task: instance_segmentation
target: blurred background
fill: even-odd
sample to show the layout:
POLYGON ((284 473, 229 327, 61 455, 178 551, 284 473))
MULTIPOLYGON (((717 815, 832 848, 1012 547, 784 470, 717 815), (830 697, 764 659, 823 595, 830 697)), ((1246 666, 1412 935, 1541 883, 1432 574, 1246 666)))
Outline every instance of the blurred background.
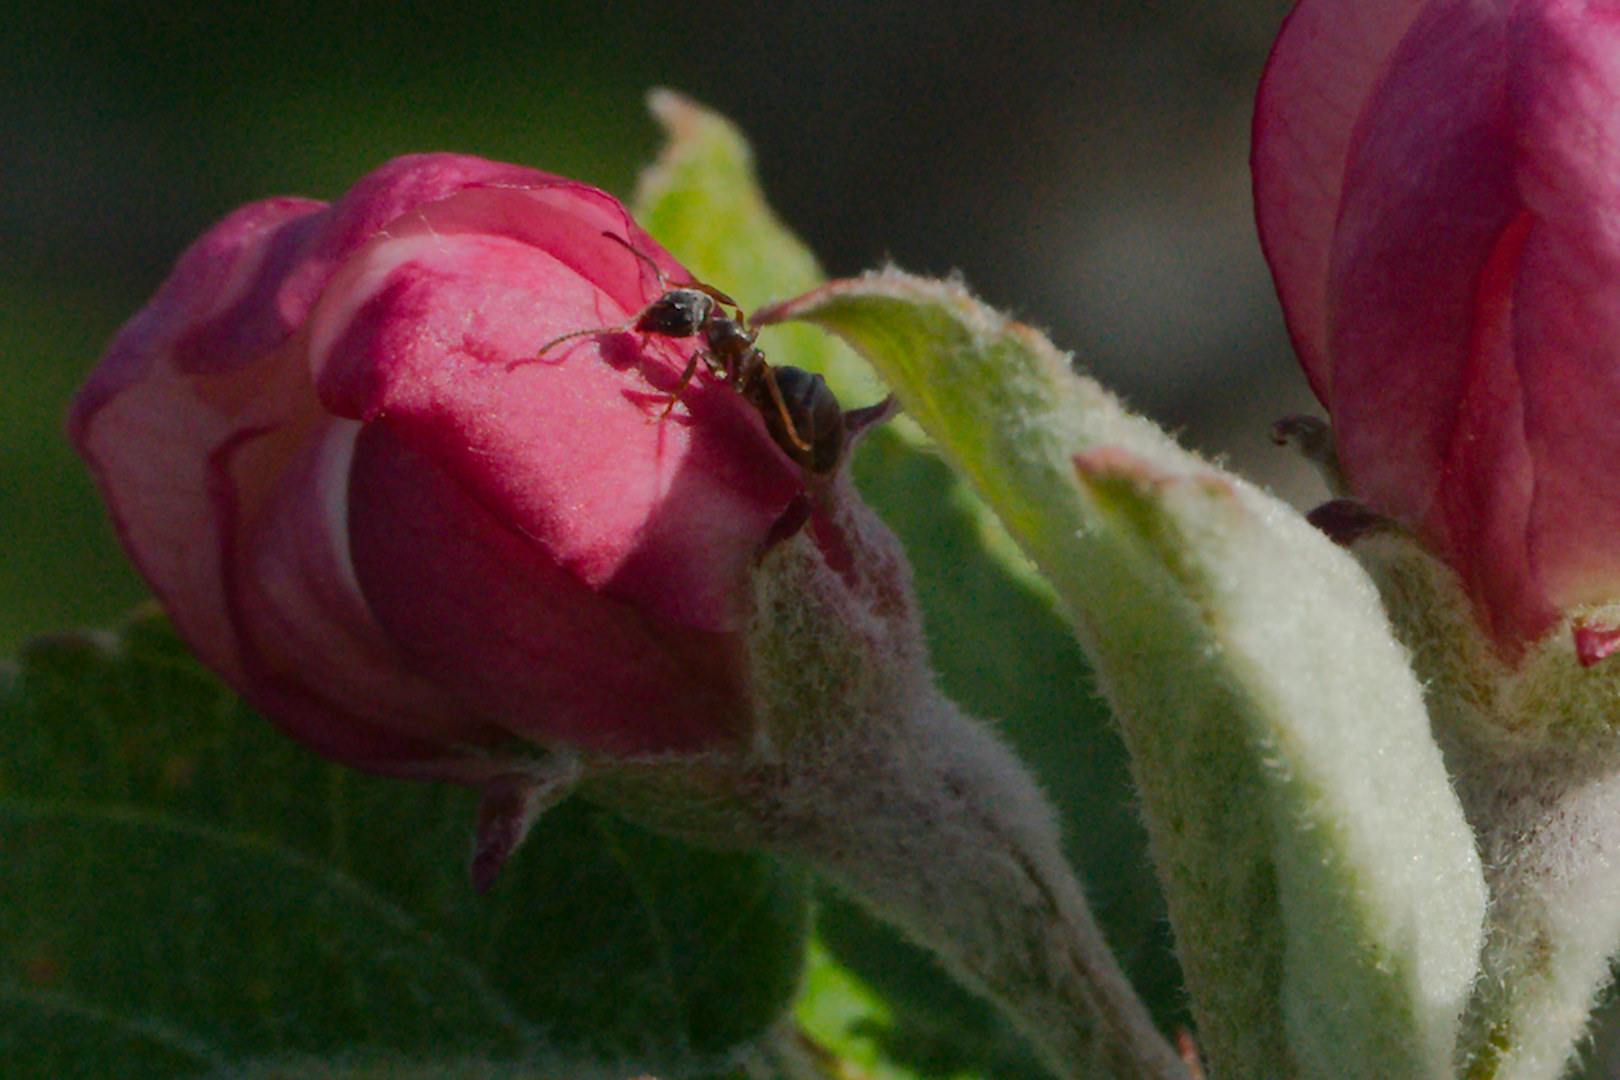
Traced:
POLYGON ((408 151, 451 148, 563 172, 626 195, 659 140, 642 102, 646 87, 667 84, 731 116, 753 140, 764 184, 778 211, 840 276, 890 260, 914 272, 959 273, 987 300, 1042 328, 1132 404, 1302 505, 1321 494, 1309 470, 1266 438, 1273 418, 1315 407, 1293 363, 1251 225, 1246 158, 1251 95, 1287 0, 1087 0, 1073 3, 820 0, 816 3, 628 0, 511 4, 468 0, 413 17, 403 5, 301 0, 244 6, 197 0, 14 0, 0 16, 0 364, 0 656, 37 632, 108 620, 145 593, 118 555, 87 479, 60 436, 65 403, 114 330, 149 296, 187 241, 236 204, 275 193, 332 197, 385 158, 408 151))

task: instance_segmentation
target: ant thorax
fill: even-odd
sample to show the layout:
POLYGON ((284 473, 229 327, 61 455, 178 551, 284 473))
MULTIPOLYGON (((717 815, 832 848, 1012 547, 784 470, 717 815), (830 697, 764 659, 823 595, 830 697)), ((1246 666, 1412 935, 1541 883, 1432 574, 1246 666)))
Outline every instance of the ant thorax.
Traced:
POLYGON ((750 354, 757 354, 758 350, 754 347, 757 333, 732 318, 711 317, 703 328, 705 344, 711 355, 724 360, 734 379, 744 375, 750 354))

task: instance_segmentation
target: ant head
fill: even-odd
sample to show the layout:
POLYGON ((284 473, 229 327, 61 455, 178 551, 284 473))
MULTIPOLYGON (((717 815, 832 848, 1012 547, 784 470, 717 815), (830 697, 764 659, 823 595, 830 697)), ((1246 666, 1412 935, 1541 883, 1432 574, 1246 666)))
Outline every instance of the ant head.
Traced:
POLYGON ((705 291, 688 288, 678 288, 670 290, 647 306, 636 318, 632 328, 639 332, 674 338, 692 337, 698 333, 715 310, 716 302, 705 291))

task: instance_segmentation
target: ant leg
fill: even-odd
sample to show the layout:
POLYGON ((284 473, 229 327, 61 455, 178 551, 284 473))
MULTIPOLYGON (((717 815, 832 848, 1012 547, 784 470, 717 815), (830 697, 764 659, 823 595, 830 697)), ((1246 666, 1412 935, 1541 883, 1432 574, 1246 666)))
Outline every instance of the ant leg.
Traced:
POLYGON ((670 401, 660 415, 660 419, 667 417, 672 411, 695 376, 699 363, 708 355, 702 350, 694 350, 675 389, 671 392, 670 401))
POLYGON ((506 369, 509 373, 526 364, 540 361, 548 351, 558 345, 571 340, 592 335, 624 332, 629 326, 620 327, 603 327, 591 328, 570 332, 547 341, 533 355, 510 361, 506 364, 506 369))
POLYGON ((682 287, 696 290, 704 293, 722 305, 730 307, 736 311, 739 321, 743 318, 741 308, 737 301, 717 288, 702 282, 692 281, 682 287))
POLYGON ((774 370, 768 366, 764 366, 761 372, 771 399, 783 423, 785 433, 794 446, 799 450, 807 453, 812 451, 812 445, 804 440, 799 434, 788 409, 785 399, 776 380, 774 370))

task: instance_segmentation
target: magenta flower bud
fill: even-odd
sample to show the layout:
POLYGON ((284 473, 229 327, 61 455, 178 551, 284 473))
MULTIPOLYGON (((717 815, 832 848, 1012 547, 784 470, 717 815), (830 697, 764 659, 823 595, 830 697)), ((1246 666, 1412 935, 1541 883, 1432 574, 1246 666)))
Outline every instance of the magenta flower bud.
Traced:
POLYGON ((191 246, 152 302, 121 331, 75 402, 69 430, 97 479, 124 544, 193 648, 262 712, 326 757, 383 774, 461 782, 481 790, 470 869, 473 886, 487 888, 540 814, 573 791, 663 834, 715 847, 767 852, 814 869, 935 950, 963 982, 997 1002, 1060 1076, 1080 1076, 1099 1061, 1145 1063, 1132 1074, 1170 1076, 1176 1062, 1107 950, 1062 851, 1055 816, 1032 776, 990 730, 964 715, 937 689, 902 547, 853 489, 849 447, 898 408, 892 400, 846 412, 819 376, 765 362, 722 294, 696 284, 608 195, 568 180, 470 158, 436 154, 392 161, 333 204, 274 199, 238 210, 191 246))
POLYGON ((650 301, 690 277, 604 192, 541 172, 449 154, 395 159, 330 205, 298 199, 269 199, 234 212, 190 247, 153 300, 119 334, 73 406, 70 434, 94 472, 124 545, 194 649, 256 707, 320 753, 370 771, 482 784, 499 794, 537 746, 616 756, 696 752, 746 736, 751 713, 743 646, 757 556, 804 518, 804 474, 771 439, 758 408, 704 368, 671 401, 697 340, 623 330, 581 334, 539 354, 546 343, 573 331, 626 327, 650 301))
POLYGON ((1484 628, 1507 658, 1515 657, 1574 609, 1620 600, 1620 167, 1620 25, 1609 6, 1563 0, 1302 0, 1289 18, 1266 69, 1255 116, 1253 163, 1260 230, 1294 343, 1313 388, 1332 416, 1338 461, 1351 493, 1374 511, 1405 523, 1455 570, 1484 628))

